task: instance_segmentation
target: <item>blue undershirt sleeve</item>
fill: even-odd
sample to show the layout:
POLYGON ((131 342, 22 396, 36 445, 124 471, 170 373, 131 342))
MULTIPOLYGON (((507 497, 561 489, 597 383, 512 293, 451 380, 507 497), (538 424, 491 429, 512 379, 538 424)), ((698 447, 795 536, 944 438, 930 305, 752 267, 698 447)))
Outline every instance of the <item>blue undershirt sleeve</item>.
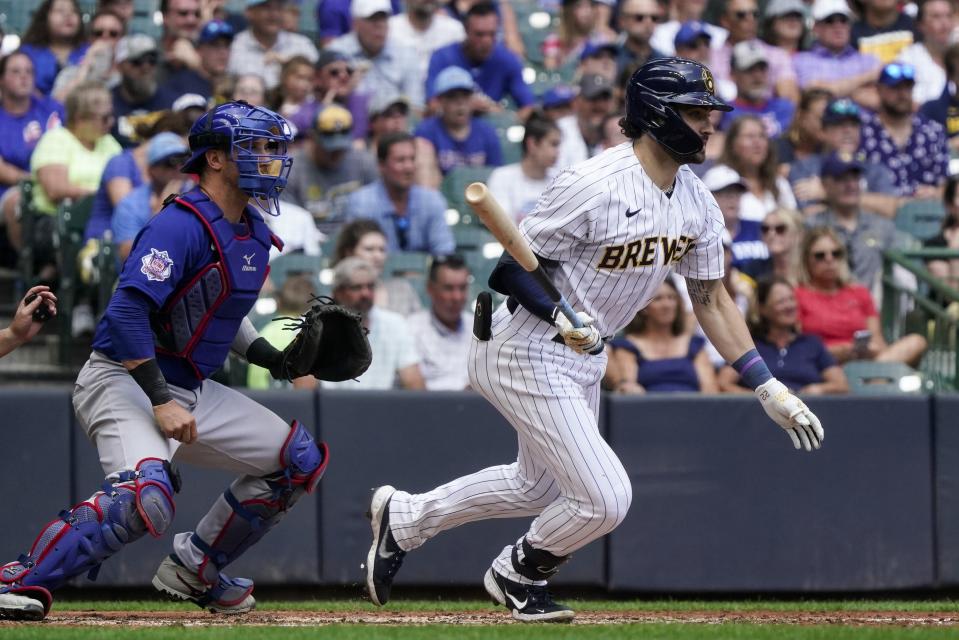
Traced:
POLYGON ((110 338, 119 360, 135 360, 155 357, 155 342, 149 319, 153 308, 153 303, 146 295, 133 288, 121 288, 116 291, 110 302, 108 311, 110 338))
MULTIPOLYGON (((535 278, 520 265, 508 253, 504 252, 489 279, 489 286, 501 294, 510 296, 531 313, 553 325, 555 306, 535 278)), ((544 268, 555 262, 538 257, 544 268)))

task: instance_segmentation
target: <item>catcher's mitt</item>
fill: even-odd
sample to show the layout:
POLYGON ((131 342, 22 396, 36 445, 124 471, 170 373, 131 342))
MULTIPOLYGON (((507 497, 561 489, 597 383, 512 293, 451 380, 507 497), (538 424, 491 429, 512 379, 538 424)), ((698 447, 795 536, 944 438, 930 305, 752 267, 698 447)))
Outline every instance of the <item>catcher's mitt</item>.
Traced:
POLYGON ((313 298, 316 303, 300 318, 282 318, 293 321, 284 327, 290 330, 300 329, 293 341, 282 351, 280 361, 270 370, 274 378, 290 380, 310 374, 320 380, 329 381, 342 381, 359 377, 368 369, 372 360, 371 348, 367 336, 368 330, 364 328, 359 315, 337 304, 326 296, 313 298))

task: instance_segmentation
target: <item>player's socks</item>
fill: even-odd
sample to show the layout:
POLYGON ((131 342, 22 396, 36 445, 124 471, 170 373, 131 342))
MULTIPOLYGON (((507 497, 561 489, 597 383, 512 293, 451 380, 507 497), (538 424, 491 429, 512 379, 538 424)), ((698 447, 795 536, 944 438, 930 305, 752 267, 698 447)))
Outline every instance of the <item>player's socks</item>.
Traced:
POLYGON ((397 544, 390 529, 389 520, 389 504, 395 490, 392 486, 386 485, 374 490, 367 516, 370 518, 373 537, 366 564, 366 585, 371 600, 375 605, 384 606, 389 600, 393 579, 401 566, 406 553, 397 544))
POLYGON ((513 619, 525 622, 570 622, 575 614, 572 609, 555 601, 545 585, 525 584, 509 580, 490 568, 484 576, 484 587, 494 602, 510 609, 513 619))
POLYGON ((217 584, 211 586, 203 582, 197 572, 187 568, 175 554, 171 554, 160 564, 152 581, 153 587, 175 599, 188 600, 214 613, 235 614, 247 613, 255 608, 255 600, 252 595, 253 587, 252 581, 241 578, 231 578, 222 573, 218 575, 217 584))

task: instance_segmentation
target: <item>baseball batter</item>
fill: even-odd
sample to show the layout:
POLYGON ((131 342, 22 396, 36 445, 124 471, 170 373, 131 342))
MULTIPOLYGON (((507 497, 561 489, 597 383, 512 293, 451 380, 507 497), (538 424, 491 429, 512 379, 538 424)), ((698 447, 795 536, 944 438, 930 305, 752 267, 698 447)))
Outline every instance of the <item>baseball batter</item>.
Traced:
POLYGON ((0 568, 0 617, 43 619, 53 602, 50 592, 81 573, 94 578, 102 562, 146 533, 160 537, 171 524, 179 481, 172 460, 235 471, 239 475, 192 531, 176 534, 172 554, 160 564, 152 583, 158 590, 217 612, 242 613, 254 608, 252 580, 230 577, 221 571, 270 530, 303 494, 314 490, 327 464, 326 450, 296 420, 291 425, 245 396, 206 378, 224 363, 230 349, 269 369, 280 354, 256 334, 247 317, 267 276, 270 247, 279 244, 256 209, 277 213, 277 198, 292 165, 286 146, 293 139, 288 122, 273 112, 241 102, 224 104, 198 118, 189 135, 191 153, 182 171, 201 175, 198 187, 167 202, 139 234, 94 339, 92 355, 79 374, 72 397, 78 421, 97 448, 106 479, 101 489, 79 505, 63 511, 43 529, 28 553, 0 568))
POLYGON ((708 68, 687 59, 671 58, 649 61, 630 78, 622 127, 630 141, 560 173, 519 229, 586 326, 577 330, 557 311, 529 274, 505 254, 491 277, 490 286, 510 297, 494 312, 488 334, 480 322, 469 355, 470 383, 507 418, 518 433, 518 455, 515 463, 484 469, 418 495, 385 486, 375 490, 370 507, 373 540, 366 562, 367 589, 374 604, 385 605, 404 556, 444 530, 481 519, 536 516, 527 532, 504 548, 485 575, 484 585, 489 595, 521 621, 569 621, 575 613, 552 599, 545 585, 574 551, 612 531, 625 518, 632 496, 628 473, 597 429, 600 382, 607 361, 603 342, 623 328, 652 297, 671 270, 685 277, 697 317, 707 336, 754 390, 768 415, 786 430, 796 448, 819 448, 824 435, 818 419, 772 375, 756 351, 742 316, 723 288, 723 218, 714 198, 685 164, 703 162, 705 142, 713 132, 710 111, 732 109, 714 96, 714 82, 708 68))

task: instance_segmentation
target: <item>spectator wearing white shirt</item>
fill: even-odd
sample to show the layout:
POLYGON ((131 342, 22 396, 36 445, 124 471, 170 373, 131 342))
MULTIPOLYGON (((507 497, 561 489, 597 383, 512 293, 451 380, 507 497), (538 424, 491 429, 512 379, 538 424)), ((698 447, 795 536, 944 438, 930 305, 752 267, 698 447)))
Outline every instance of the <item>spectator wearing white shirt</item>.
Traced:
POLYGON ((910 45, 900 52, 898 60, 913 66, 916 71, 913 92, 914 103, 918 105, 941 97, 946 85, 946 76, 944 54, 953 40, 952 35, 956 26, 955 19, 955 6, 948 0, 926 0, 918 3, 918 12, 916 18, 916 25, 923 41, 910 45))
POLYGON ((416 74, 415 84, 421 87, 425 86, 429 62, 433 52, 440 48, 464 40, 465 33, 462 23, 441 10, 439 0, 407 0, 405 12, 389 18, 388 23, 390 38, 400 47, 415 54, 416 68, 407 70, 416 74))
POLYGON ((489 191, 517 223, 530 212, 547 186, 553 174, 553 168, 558 158, 561 139, 560 131, 555 122, 538 112, 533 112, 526 124, 522 147, 522 158, 520 162, 494 169, 488 180, 489 191))
POLYGON ((233 75, 256 73, 262 76, 268 90, 279 85, 281 65, 293 56, 300 55, 315 63, 318 58, 318 52, 314 44, 306 36, 282 30, 283 10, 284 0, 246 0, 246 16, 249 23, 249 28, 237 34, 231 45, 229 71, 233 75))
POLYGON ((359 379, 340 382, 323 382, 322 386, 326 388, 356 390, 382 390, 397 388, 423 390, 425 386, 409 325, 401 315, 374 306, 374 294, 377 284, 377 274, 375 268, 362 258, 350 257, 339 262, 334 269, 332 296, 335 302, 359 314, 365 327, 369 332, 368 337, 372 352, 372 363, 369 368, 359 379))
POLYGON ((428 390, 459 390, 467 388, 469 384, 467 360, 472 337, 472 314, 465 310, 469 288, 470 271, 462 257, 454 254, 435 259, 430 267, 427 285, 427 292, 431 300, 431 308, 412 315, 408 320, 410 331, 420 359, 420 368, 428 390))
POLYGON ((613 109, 613 85, 603 76, 591 74, 582 76, 579 85, 579 92, 573 102, 573 114, 556 121, 562 137, 556 168, 560 170, 564 168, 584 161, 598 153, 602 139, 603 118, 613 109))

